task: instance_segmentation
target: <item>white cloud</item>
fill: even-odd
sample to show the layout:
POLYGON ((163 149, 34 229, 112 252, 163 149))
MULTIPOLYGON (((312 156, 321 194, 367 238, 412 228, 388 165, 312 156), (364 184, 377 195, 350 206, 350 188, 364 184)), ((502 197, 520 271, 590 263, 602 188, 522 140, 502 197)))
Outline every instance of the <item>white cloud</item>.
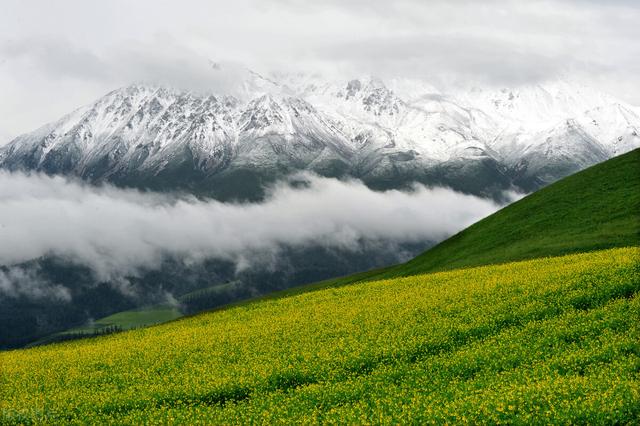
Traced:
POLYGON ((71 295, 69 291, 66 287, 56 284, 51 283, 41 277, 36 269, 32 268, 12 267, 0 268, 0 295, 23 296, 34 299, 45 299, 59 301, 67 301, 71 300, 71 295))
POLYGON ((254 204, 232 204, 209 200, 201 200, 119 189, 109 186, 95 187, 57 177, 0 172, 0 265, 11 266, 49 255, 55 255, 91 268, 100 280, 116 280, 139 270, 159 267, 164 256, 172 256, 189 262, 210 258, 227 259, 241 263, 251 262, 252 256, 261 253, 267 256, 280 246, 297 247, 313 245, 357 251, 363 242, 396 243, 440 240, 496 210, 498 206, 491 201, 441 188, 430 189, 418 185, 412 192, 393 191, 377 192, 356 181, 347 182, 305 175, 308 185, 303 188, 295 188, 283 183, 276 187, 265 202, 254 204))

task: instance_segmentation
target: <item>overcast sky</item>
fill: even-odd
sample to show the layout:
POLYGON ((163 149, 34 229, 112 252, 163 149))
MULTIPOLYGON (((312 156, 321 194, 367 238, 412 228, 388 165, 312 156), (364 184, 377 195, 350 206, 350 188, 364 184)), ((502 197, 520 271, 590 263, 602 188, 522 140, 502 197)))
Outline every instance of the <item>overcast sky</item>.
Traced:
POLYGON ((563 0, 559 1, 517 0, 400 0, 294 0, 170 1, 3 0, 0 4, 0 144, 91 101, 110 90, 134 81, 145 80, 195 88, 213 85, 208 60, 241 63, 263 72, 271 70, 312 70, 350 75, 371 74, 383 77, 400 76, 480 82, 502 86, 534 82, 560 75, 574 77, 638 105, 640 102, 640 0, 563 0))

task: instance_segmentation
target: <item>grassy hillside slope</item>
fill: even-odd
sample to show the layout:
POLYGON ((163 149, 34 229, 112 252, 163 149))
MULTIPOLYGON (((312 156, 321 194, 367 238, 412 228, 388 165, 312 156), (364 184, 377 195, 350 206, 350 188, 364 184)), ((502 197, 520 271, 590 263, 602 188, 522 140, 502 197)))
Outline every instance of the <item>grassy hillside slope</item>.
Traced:
POLYGON ((409 275, 419 273, 490 264, 609 248, 636 245, 640 244, 640 148, 631 152, 599 164, 561 180, 532 194, 480 221, 410 261, 386 272, 387 276, 409 275))
POLYGON ((405 423, 579 423, 636 423, 640 417, 640 248, 627 248, 452 271, 332 288, 208 313, 153 327, 87 340, 0 353, 0 423, 186 423, 204 422, 221 424, 294 422, 405 423))
MULTIPOLYGON (((26 346, 30 347, 74 339, 93 337, 103 334, 154 325, 178 319, 184 315, 178 304, 157 304, 119 312, 96 320, 89 324, 69 329, 40 339, 26 346)), ((214 296, 224 289, 236 284, 236 281, 200 289, 184 294, 178 298, 178 303, 189 303, 192 299, 200 300, 210 296, 214 296)))
POLYGON ((40 339, 26 346, 29 347, 58 342, 67 340, 91 337, 107 333, 154 325, 166 322, 182 317, 182 314, 178 308, 168 305, 154 305, 120 312, 104 317, 86 325, 72 328, 62 332, 52 334, 46 337, 40 339))

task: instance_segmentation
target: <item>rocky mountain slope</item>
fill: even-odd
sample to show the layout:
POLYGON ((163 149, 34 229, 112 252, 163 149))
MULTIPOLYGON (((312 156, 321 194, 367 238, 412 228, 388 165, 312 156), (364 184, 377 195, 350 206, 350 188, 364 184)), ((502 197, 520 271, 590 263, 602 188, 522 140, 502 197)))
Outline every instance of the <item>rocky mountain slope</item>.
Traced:
POLYGON ((115 90, 99 100, 33 132, 18 137, 0 150, 0 167, 11 170, 36 170, 48 173, 74 175, 93 182, 107 181, 120 185, 166 190, 180 189, 224 199, 253 199, 261 197, 265 185, 284 175, 305 169, 325 176, 360 178, 375 189, 400 188, 414 182, 450 186, 460 191, 492 196, 506 189, 533 190, 586 167, 640 146, 640 109, 578 84, 562 81, 500 90, 472 88, 443 93, 423 81, 398 79, 388 81, 367 77, 336 82, 311 75, 283 74, 265 77, 247 70, 239 89, 220 94, 199 94, 151 85, 138 84, 115 90))

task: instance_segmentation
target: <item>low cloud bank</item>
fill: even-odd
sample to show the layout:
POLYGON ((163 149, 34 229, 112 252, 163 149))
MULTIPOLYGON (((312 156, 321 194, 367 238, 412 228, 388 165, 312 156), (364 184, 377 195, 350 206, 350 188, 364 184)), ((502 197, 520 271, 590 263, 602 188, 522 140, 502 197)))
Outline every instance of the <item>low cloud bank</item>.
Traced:
POLYGON ((0 294, 18 293, 29 285, 39 294, 66 298, 60 289, 43 287, 28 273, 14 267, 19 264, 52 255, 89 267, 99 280, 117 280, 141 270, 159 267, 163 259, 169 256, 192 262, 213 258, 233 260, 240 268, 250 266, 256 253, 274 253, 283 245, 291 247, 316 245, 357 251, 363 242, 393 243, 441 240, 500 208, 494 202, 447 189, 416 186, 410 193, 395 190, 383 192, 372 191, 359 181, 343 181, 308 175, 301 176, 307 184, 295 187, 285 182, 274 187, 265 202, 252 204, 237 204, 121 189, 110 186, 96 187, 59 177, 0 172, 0 266, 5 267, 0 279, 0 294))
POLYGON ((33 268, 11 267, 0 269, 0 296, 4 294, 12 296, 24 296, 35 299, 47 299, 59 301, 67 301, 71 300, 71 294, 67 288, 57 284, 53 284, 39 275, 37 269, 33 268))

